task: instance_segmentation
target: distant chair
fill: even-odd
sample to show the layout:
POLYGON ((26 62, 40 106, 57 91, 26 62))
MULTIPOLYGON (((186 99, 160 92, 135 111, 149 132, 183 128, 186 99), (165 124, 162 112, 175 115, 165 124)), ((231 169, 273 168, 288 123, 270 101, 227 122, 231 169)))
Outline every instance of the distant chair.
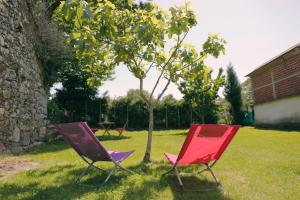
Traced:
POLYGON ((97 128, 91 128, 91 129, 94 134, 100 129, 97 128))
POLYGON ((128 124, 128 119, 123 126, 122 128, 115 128, 115 132, 116 130, 119 134, 120 137, 124 131, 125 131, 128 124))
POLYGON ((76 180, 75 183, 80 183, 81 179, 91 167, 101 170, 106 171, 101 168, 94 165, 94 163, 102 161, 105 162, 110 162, 114 163, 114 167, 110 170, 106 178, 103 182, 102 185, 106 183, 116 169, 119 168, 128 172, 133 172, 121 166, 120 167, 120 163, 130 156, 134 151, 123 152, 107 151, 101 144, 87 124, 86 122, 77 122, 73 123, 56 124, 55 126, 58 131, 64 138, 73 148, 79 155, 88 165, 76 180))
POLYGON ((207 167, 199 172, 200 173, 206 171, 210 172, 218 186, 221 185, 219 181, 212 170, 212 168, 216 163, 219 159, 241 126, 237 125, 228 125, 206 124, 193 124, 191 127, 183 145, 180 151, 179 155, 175 155, 167 153, 164 154, 172 166, 173 165, 171 169, 162 176, 174 171, 178 179, 180 185, 183 186, 183 183, 179 175, 179 172, 176 166, 183 165, 203 164, 207 167))

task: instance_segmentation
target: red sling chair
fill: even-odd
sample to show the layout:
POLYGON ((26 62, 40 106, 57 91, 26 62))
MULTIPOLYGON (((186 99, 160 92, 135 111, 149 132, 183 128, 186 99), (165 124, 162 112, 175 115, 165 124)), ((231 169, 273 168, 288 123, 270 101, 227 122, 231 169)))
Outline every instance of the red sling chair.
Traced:
POLYGON ((128 121, 126 121, 122 128, 115 128, 115 132, 116 130, 119 134, 119 136, 121 136, 123 132, 123 130, 124 132, 128 124, 128 121))
POLYGON ((203 164, 207 167, 199 172, 200 173, 206 171, 210 172, 217 184, 217 185, 221 185, 219 181, 212 170, 212 168, 219 159, 225 150, 240 127, 239 125, 228 125, 206 124, 193 124, 191 127, 183 145, 178 156, 173 154, 165 153, 165 155, 168 160, 173 166, 170 170, 163 175, 163 176, 173 171, 174 170, 181 186, 183 186, 183 183, 179 175, 179 170, 178 172, 177 166, 182 165, 203 164))

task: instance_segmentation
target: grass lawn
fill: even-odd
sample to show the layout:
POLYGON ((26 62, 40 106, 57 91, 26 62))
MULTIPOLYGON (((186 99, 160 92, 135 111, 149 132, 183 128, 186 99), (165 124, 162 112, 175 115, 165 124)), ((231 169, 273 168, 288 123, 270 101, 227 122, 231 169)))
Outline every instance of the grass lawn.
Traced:
MULTIPOLYGON (((123 138, 118 138, 116 133, 111 137, 102 138, 104 146, 108 149, 122 151, 136 149, 135 153, 121 164, 139 173, 134 175, 128 174, 123 171, 117 171, 104 188, 97 188, 73 184, 73 182, 86 165, 72 149, 63 141, 57 141, 37 147, 26 153, 17 157, 6 155, 1 158, 6 160, 21 159, 35 163, 35 167, 29 170, 22 170, 14 175, 6 176, 0 171, 0 199, 89 199, 200 199, 253 199, 300 199, 300 132, 294 132, 267 130, 262 130, 244 127, 237 134, 215 167, 215 172, 222 182, 223 188, 217 188, 209 192, 183 191, 180 187, 174 174, 164 178, 160 176, 170 168, 163 156, 163 152, 178 153, 185 137, 186 130, 158 131, 154 133, 152 156, 153 163, 149 165, 140 165, 145 149, 147 136, 146 131, 132 132, 125 132, 123 138)), ((187 175, 182 178, 188 190, 193 190, 210 184, 214 180, 207 174, 195 175, 196 176, 187 175)), ((87 184, 100 184, 106 175, 100 171, 92 170, 84 177, 83 182, 87 184)), ((201 169, 201 165, 181 168, 185 172, 195 172, 201 169)), ((98 166, 110 168, 113 164, 99 162, 98 166)), ((99 139, 102 133, 98 132, 99 139)))

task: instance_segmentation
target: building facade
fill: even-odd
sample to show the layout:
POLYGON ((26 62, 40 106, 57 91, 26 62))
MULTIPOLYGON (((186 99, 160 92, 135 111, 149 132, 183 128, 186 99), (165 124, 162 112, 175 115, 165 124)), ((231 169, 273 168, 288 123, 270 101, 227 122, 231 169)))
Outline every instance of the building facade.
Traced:
POLYGON ((258 125, 287 126, 300 127, 300 44, 298 44, 279 55, 257 68, 249 74, 247 76, 251 78, 252 85, 255 104, 254 108, 255 116, 255 124, 258 125))

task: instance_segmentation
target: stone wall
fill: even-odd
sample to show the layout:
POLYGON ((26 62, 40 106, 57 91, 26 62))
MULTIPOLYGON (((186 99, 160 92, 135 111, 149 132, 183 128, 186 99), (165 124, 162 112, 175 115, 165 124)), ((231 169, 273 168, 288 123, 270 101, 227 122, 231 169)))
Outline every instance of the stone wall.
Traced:
POLYGON ((43 140, 46 136, 47 96, 42 83, 42 68, 35 54, 32 42, 34 35, 34 24, 31 19, 30 11, 25 0, 0 0, 0 151, 5 149, 14 153, 19 152, 36 144, 43 140))

